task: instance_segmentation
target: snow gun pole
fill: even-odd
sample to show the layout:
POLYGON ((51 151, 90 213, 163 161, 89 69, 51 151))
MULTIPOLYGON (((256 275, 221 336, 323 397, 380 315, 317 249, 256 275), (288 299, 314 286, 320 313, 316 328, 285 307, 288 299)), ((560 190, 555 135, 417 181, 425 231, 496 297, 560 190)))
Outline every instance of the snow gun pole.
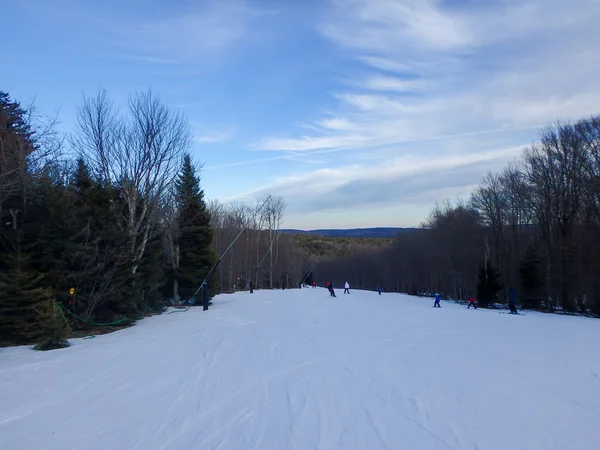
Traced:
POLYGON ((298 254, 296 254, 293 259, 292 262, 288 268, 287 267, 286 274, 286 286, 289 285, 289 272, 298 256, 298 254))
POLYGON ((310 274, 313 269, 315 268, 319 261, 320 257, 318 257, 309 267, 305 273, 305 275, 303 279, 301 280, 301 284, 303 284, 310 274))
POLYGON ((269 247, 267 251, 257 266, 257 267, 246 283, 245 290, 247 290, 249 286, 250 281, 252 280, 257 273, 269 252, 272 251, 272 248, 274 244, 279 238, 283 230, 279 230, 277 234, 273 240, 271 242, 269 247))
POLYGON ((223 259, 235 243, 247 228, 249 223, 254 220, 259 213, 271 198, 270 194, 266 199, 256 211, 251 218, 238 234, 211 269, 205 278, 200 286, 193 295, 197 295, 200 290, 204 288, 203 295, 203 309, 204 311, 208 310, 208 296, 207 281, 212 274, 217 268, 223 259))

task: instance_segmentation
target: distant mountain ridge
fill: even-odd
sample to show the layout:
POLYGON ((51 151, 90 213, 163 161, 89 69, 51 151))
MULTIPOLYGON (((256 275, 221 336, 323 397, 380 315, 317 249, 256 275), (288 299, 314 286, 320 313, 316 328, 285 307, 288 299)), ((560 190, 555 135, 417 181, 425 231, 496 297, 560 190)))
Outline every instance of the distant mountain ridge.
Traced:
POLYGON ((295 234, 314 235, 328 237, 345 237, 368 238, 394 238, 400 234, 409 233, 417 229, 414 228, 380 227, 379 227, 374 228, 337 229, 296 230, 298 229, 283 229, 282 232, 289 234, 295 234))

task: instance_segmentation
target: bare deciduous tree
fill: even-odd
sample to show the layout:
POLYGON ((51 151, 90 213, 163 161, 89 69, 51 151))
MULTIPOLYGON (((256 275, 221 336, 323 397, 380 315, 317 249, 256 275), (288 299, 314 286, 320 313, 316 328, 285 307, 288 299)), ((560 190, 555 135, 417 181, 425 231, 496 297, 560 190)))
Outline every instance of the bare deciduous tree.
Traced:
POLYGON ((268 230, 267 245, 269 245, 270 258, 269 263, 269 286, 271 290, 273 287, 273 269, 279 257, 279 246, 278 241, 276 242, 276 236, 283 220, 286 204, 282 197, 272 197, 269 198, 262 212, 263 220, 268 230))
POLYGON ((105 91, 100 91, 96 97, 91 99, 86 98, 77 115, 76 131, 71 140, 74 147, 88 162, 96 174, 109 183, 120 186, 126 206, 123 218, 124 230, 128 237, 131 256, 131 270, 134 275, 155 227, 159 200, 167 188, 176 178, 183 154, 190 148, 191 138, 188 124, 183 116, 171 110, 149 91, 132 96, 128 103, 128 115, 124 117, 119 116, 105 91))

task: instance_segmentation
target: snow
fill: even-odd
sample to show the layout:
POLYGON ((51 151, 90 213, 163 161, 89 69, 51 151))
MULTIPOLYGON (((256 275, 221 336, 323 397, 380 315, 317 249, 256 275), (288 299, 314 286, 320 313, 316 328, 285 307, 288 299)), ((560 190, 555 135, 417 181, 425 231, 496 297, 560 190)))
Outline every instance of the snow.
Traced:
POLYGON ((517 316, 442 302, 442 309, 432 309, 433 300, 401 295, 354 291, 331 298, 324 289, 281 290, 218 296, 208 313, 193 307, 187 312, 157 316, 140 321, 135 327, 87 340, 75 339, 71 348, 39 353, 25 347, 0 349, 0 449, 170 450, 175 449, 324 449, 472 449, 501 450, 600 449, 600 359, 596 348, 600 340, 600 322, 593 319, 533 313, 517 316))

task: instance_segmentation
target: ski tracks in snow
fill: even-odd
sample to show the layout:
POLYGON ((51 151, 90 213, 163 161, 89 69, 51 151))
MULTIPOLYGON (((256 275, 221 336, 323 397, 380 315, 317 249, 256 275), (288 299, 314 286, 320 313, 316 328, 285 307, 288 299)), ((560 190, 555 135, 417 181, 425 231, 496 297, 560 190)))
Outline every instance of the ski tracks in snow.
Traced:
MULTIPOLYGON (((552 322, 552 334, 543 330, 550 316, 515 321, 507 334, 505 317, 492 313, 469 314, 450 305, 432 314, 429 301, 393 295, 379 296, 357 291, 348 296, 331 299, 324 290, 301 290, 229 295, 217 298, 208 313, 193 307, 189 312, 146 319, 134 327, 89 341, 80 341, 72 348, 44 354, 7 350, 9 358, 0 363, 0 375, 8 388, 0 392, 0 447, 21 450, 36 448, 59 449, 169 450, 394 449, 446 450, 451 449, 547 449, 576 448, 583 450, 599 448, 600 441, 584 434, 598 418, 600 400, 596 394, 600 365, 559 349, 558 345, 539 345, 554 335, 560 344, 586 324, 583 320, 569 329, 570 318, 552 322), (527 434, 516 428, 509 434, 498 424, 510 416, 513 423, 524 423, 536 410, 541 426, 529 420, 527 434), (555 374, 564 366, 580 376, 572 386, 561 382, 574 377, 555 374), (482 380, 503 379, 502 385, 488 386, 482 380), (584 436, 575 445, 567 436, 584 436), (577 390, 582 383, 587 388, 587 397, 577 390), (521 351, 524 343, 537 351, 521 351), (547 384, 536 389, 542 377, 547 384), (565 420, 565 414, 578 420, 565 420), (554 423, 550 431, 545 424, 554 423)), ((577 347, 585 355, 587 339, 577 347)))

